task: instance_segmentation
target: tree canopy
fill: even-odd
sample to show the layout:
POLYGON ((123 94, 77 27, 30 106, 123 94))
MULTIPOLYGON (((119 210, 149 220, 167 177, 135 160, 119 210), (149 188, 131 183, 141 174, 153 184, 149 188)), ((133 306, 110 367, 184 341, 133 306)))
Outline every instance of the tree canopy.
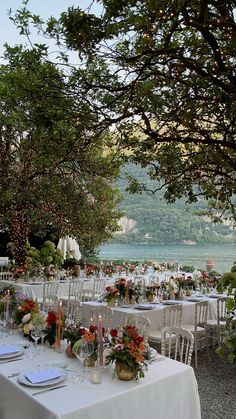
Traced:
MULTIPOLYGON (((59 44, 65 43, 67 48, 79 52, 80 66, 74 69, 75 91, 86 92, 87 101, 92 105, 103 129, 115 124, 117 136, 119 134, 126 158, 149 168, 151 177, 157 181, 156 190, 165 187, 165 197, 170 203, 183 195, 188 203, 196 202, 200 196, 204 196, 208 202, 214 220, 218 220, 225 216, 236 220, 235 200, 236 186, 236 151, 235 130, 236 108, 236 41, 235 0, 209 0, 205 1, 181 0, 101 0, 96 2, 103 7, 101 16, 94 15, 89 8, 85 11, 72 7, 62 14, 60 20, 51 19, 48 23, 47 32, 56 38, 59 44)), ((135 182, 131 183, 131 190, 138 191, 146 187, 135 182)))
POLYGON ((5 55, 6 62, 0 66, 0 161, 0 224, 2 230, 8 230, 13 244, 15 261, 21 266, 25 267, 28 233, 34 231, 44 233, 49 227, 56 237, 68 234, 76 237, 82 247, 94 248, 109 237, 116 230, 119 213, 116 208, 119 196, 113 185, 113 180, 118 173, 119 161, 116 157, 116 149, 111 147, 111 136, 104 131, 101 135, 94 128, 97 119, 85 98, 71 96, 69 90, 70 78, 48 59, 46 47, 40 46, 28 49, 18 46, 14 48, 7 47, 5 55))

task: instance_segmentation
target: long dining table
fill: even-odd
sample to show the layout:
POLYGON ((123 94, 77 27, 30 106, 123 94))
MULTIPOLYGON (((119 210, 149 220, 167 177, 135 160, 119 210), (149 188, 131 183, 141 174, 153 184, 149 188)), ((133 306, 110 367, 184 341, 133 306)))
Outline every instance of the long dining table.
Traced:
MULTIPOLYGON (((29 358, 27 354, 22 354, 19 358, 0 359, 0 419, 7 419, 112 419, 141 419, 145 418, 152 419, 201 419, 201 413, 198 389, 194 371, 191 367, 168 358, 158 358, 149 365, 144 378, 138 381, 124 382, 114 376, 113 368, 109 366, 103 370, 101 384, 92 384, 88 376, 82 383, 71 378, 71 372, 80 367, 79 361, 75 358, 67 358, 64 352, 59 354, 50 348, 44 351, 40 351, 38 356, 29 358), (51 390, 45 386, 35 387, 27 384, 21 384, 18 380, 19 374, 25 374, 30 370, 47 368, 55 365, 63 367, 66 372, 66 378, 58 388, 51 390)), ((14 335, 1 340, 0 344, 21 344, 18 330, 14 335)))
MULTIPOLYGON (((150 330, 158 330, 162 328, 163 320, 163 311, 166 306, 165 302, 161 303, 155 304, 146 303, 129 305, 117 306, 113 307, 112 327, 121 327, 125 322, 126 317, 131 315, 143 315, 149 318, 150 322, 150 330)), ((185 324, 190 323, 194 323, 195 313, 195 307, 196 301, 185 300, 181 301, 174 301, 173 299, 173 304, 181 304, 183 308, 182 315, 182 323, 185 324)), ((86 327, 88 326, 93 315, 93 311, 100 307, 102 305, 107 305, 107 303, 94 301, 83 302, 83 321, 86 327)), ((215 320, 217 313, 217 299, 209 297, 204 297, 204 299, 209 301, 208 317, 215 320)))
MULTIPOLYGON (((41 299, 43 296, 43 286, 44 282, 39 280, 37 281, 31 281, 19 283, 9 280, 0 280, 0 288, 8 287, 9 286, 13 286, 17 292, 20 292, 30 298, 34 299, 41 299)), ((61 298, 65 297, 68 298, 69 292, 69 287, 70 281, 68 280, 59 280, 58 294, 56 297, 61 298)), ((93 282, 88 279, 84 279, 84 287, 93 289, 92 288, 92 283, 93 282)))

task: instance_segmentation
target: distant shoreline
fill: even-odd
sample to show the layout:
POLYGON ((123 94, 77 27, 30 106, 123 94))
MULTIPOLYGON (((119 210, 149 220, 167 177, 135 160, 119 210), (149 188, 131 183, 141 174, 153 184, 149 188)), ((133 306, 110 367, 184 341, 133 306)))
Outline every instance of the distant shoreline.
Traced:
POLYGON ((99 247, 98 252, 99 259, 116 260, 122 259, 127 260, 139 261, 150 260, 155 261, 159 263, 171 261, 175 261, 180 265, 191 265, 197 269, 206 269, 206 258, 211 257, 215 263, 213 269, 220 273, 225 272, 229 272, 236 259, 236 248, 235 244, 200 244, 192 245, 181 243, 177 244, 137 243, 110 243, 99 247))

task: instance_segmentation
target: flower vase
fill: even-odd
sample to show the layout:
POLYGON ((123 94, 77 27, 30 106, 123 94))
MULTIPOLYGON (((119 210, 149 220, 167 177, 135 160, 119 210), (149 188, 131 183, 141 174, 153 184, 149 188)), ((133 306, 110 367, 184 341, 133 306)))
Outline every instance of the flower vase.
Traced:
POLYGON ((134 379, 135 377, 135 371, 131 370, 129 366, 129 365, 122 361, 116 361, 115 370, 117 377, 121 380, 126 381, 130 381, 134 379))
POLYGON ((65 351, 67 356, 70 357, 74 357, 75 355, 73 353, 72 348, 73 346, 70 342, 66 349, 66 351, 65 351))
POLYGON ((86 367, 93 367, 95 366, 95 362, 97 357, 93 354, 92 354, 83 361, 83 366, 86 367))
POLYGON ((115 305, 115 298, 111 298, 113 299, 109 299, 107 302, 108 307, 114 307, 115 305))

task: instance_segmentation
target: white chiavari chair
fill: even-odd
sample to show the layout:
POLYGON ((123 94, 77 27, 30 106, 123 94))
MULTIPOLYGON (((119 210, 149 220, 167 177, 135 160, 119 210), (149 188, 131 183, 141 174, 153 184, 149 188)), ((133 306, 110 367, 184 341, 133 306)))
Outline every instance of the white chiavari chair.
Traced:
POLYGON ((203 344, 206 344, 208 350, 208 347, 206 325, 208 313, 208 301, 200 301, 196 303, 195 304, 195 320, 193 324, 182 324, 182 327, 188 330, 193 334, 194 338, 194 350, 195 366, 197 369, 197 353, 198 349, 203 347, 203 344))
POLYGON ((168 305, 164 307, 163 312, 163 316, 162 325, 160 329, 155 330, 151 330, 149 333, 149 339, 148 339, 151 344, 156 344, 161 345, 162 337, 162 329, 163 327, 172 326, 180 327, 182 322, 182 304, 176 304, 172 305, 168 305))
POLYGON ((92 290, 88 288, 85 288, 78 290, 76 294, 76 300, 80 301, 81 302, 90 301, 94 301, 94 294, 93 290, 92 290))
POLYGON ((186 329, 181 327, 177 327, 171 326, 173 327, 164 327, 162 330, 162 334, 161 351, 162 355, 176 360, 186 364, 191 365, 194 341, 194 337, 192 333, 186 329))
POLYGON ((113 312, 112 308, 111 308, 107 306, 101 306, 92 311, 91 309, 90 317, 93 324, 97 326, 98 324, 99 315, 100 317, 101 315, 103 327, 108 330, 110 330, 112 325, 113 312))
POLYGON ((96 300, 102 296, 100 295, 103 295, 105 288, 106 283, 106 279, 104 278, 95 278, 93 284, 94 299, 96 300))
POLYGON ((68 300, 66 307, 66 317, 71 320, 72 320, 76 323, 81 323, 82 321, 82 305, 80 301, 76 300, 68 300))
POLYGON ((228 316, 227 303, 226 305, 227 299, 227 297, 219 297, 217 300, 217 314, 216 319, 208 319, 206 322, 206 328, 208 335, 212 342, 213 347, 215 342, 219 345, 222 345, 226 328, 228 316))

